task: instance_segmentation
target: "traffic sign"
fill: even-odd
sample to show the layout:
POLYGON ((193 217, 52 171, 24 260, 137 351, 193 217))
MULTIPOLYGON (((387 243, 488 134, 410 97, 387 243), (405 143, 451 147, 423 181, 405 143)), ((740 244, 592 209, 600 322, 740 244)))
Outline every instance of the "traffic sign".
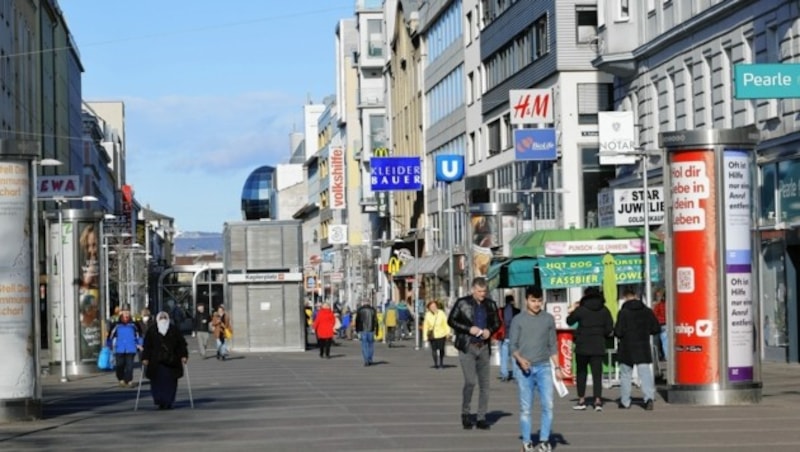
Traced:
POLYGON ((735 64, 734 69, 735 99, 800 98, 800 64, 735 64))

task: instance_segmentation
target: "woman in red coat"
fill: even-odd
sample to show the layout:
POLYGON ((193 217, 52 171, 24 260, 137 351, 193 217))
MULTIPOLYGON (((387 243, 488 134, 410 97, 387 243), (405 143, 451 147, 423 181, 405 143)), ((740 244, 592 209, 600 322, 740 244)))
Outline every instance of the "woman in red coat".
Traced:
POLYGON ((320 354, 320 358, 326 357, 326 358, 330 359, 330 349, 333 341, 335 321, 335 317, 332 311, 329 303, 324 303, 317 314, 312 326, 316 335, 320 354))

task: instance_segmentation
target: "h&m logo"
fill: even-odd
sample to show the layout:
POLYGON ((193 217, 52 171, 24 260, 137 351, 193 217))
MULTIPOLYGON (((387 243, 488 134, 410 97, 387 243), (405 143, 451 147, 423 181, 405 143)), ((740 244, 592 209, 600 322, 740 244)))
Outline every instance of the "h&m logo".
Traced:
POLYGON ((462 180, 464 176, 464 157, 460 155, 439 155, 435 157, 436 171, 436 182, 453 182, 462 180))

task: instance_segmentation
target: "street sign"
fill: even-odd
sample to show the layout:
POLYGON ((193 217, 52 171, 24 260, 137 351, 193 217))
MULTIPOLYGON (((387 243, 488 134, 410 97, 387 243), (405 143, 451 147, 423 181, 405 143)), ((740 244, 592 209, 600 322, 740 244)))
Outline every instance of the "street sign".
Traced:
POLYGON ((464 176, 464 157, 460 155, 439 155, 435 157, 436 169, 436 182, 453 182, 461 180, 464 176))
POLYGON ((800 64, 735 64, 734 69, 735 99, 800 98, 800 64))
POLYGON ((417 191, 422 189, 422 166, 420 157, 374 157, 370 160, 371 172, 370 178, 372 191, 376 192, 381 191, 417 191))

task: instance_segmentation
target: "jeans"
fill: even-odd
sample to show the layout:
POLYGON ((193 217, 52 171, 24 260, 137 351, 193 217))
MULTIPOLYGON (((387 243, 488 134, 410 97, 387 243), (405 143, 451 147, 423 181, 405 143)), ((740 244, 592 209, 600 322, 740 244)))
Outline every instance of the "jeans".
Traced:
POLYGON ((467 352, 459 352, 459 358, 464 380, 464 384, 462 390, 462 414, 470 414, 472 397, 475 385, 479 385, 479 392, 477 416, 477 420, 485 420, 485 416, 488 409, 490 370, 490 354, 488 344, 484 344, 480 347, 472 345, 468 345, 467 352))
POLYGON ((668 359, 668 347, 667 330, 667 326, 665 325, 661 325, 661 331, 659 335, 659 337, 661 342, 661 346, 664 359, 668 359))
POLYGON ((374 348, 374 332, 360 332, 360 340, 362 355, 363 360, 365 364, 369 364, 373 362, 374 348))
MULTIPOLYGON (((643 393, 645 402, 648 400, 655 400, 655 388, 654 379, 650 363, 635 364, 641 384, 641 389, 643 393)), ((631 403, 631 391, 633 367, 620 362, 620 401, 622 405, 629 407, 631 403)))
POLYGON ((217 349, 217 356, 220 357, 227 356, 228 354, 228 350, 227 346, 226 341, 225 339, 218 338, 216 339, 217 349))
POLYGON ((553 415, 553 386, 551 366, 549 360, 544 362, 532 365, 528 373, 524 373, 519 366, 514 366, 514 373, 518 384, 520 411, 520 431, 523 443, 532 441, 531 412, 534 399, 534 391, 538 392, 540 398, 541 410, 539 437, 539 442, 548 442, 551 430, 553 415))
POLYGON ((510 339, 505 339, 500 342, 500 378, 507 378, 511 372, 509 369, 509 362, 511 361, 510 350, 510 339))

